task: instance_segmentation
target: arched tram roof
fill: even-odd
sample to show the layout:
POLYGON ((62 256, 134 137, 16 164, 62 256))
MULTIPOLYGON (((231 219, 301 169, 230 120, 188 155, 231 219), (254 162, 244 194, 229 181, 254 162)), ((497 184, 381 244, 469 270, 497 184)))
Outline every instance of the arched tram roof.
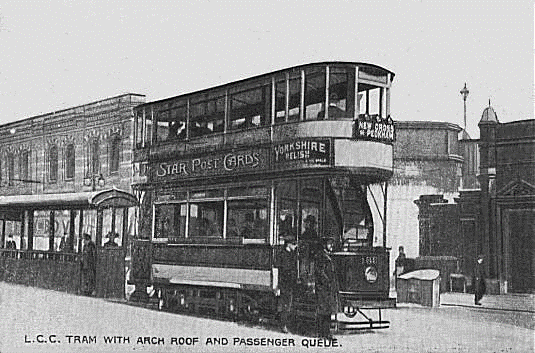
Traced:
POLYGON ((324 61, 322 62, 318 62, 305 64, 289 67, 263 74, 257 75, 215 86, 197 91, 186 93, 162 99, 144 103, 137 106, 140 107, 149 106, 156 103, 160 103, 180 97, 184 97, 185 98, 189 96, 201 94, 210 91, 224 88, 229 86, 233 86, 242 83, 271 76, 298 69, 303 69, 308 67, 334 65, 340 65, 363 66, 384 71, 387 74, 391 74, 391 82, 395 75, 395 73, 381 66, 373 64, 361 62, 337 61, 324 61))

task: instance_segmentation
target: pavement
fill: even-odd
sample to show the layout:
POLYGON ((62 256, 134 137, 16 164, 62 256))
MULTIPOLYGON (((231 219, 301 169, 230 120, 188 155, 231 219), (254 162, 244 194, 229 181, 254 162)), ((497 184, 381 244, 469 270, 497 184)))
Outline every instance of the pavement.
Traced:
POLYGON ((474 294, 464 293, 448 292, 441 294, 440 302, 442 306, 450 306, 471 307, 488 310, 496 310, 516 312, 526 312, 535 314, 535 294, 513 294, 491 295, 485 295, 481 301, 481 306, 474 305, 474 294))
POLYGON ((524 311, 533 309, 533 296, 487 296, 482 300, 483 306, 472 306, 473 295, 461 293, 446 293, 442 295, 442 305, 434 309, 414 304, 400 303, 397 308, 385 310, 384 317, 391 322, 390 328, 385 330, 374 330, 353 334, 336 335, 337 346, 326 347, 326 342, 294 333, 283 334, 273 327, 262 325, 253 325, 170 313, 117 303, 107 300, 0 282, 0 352, 180 352, 186 351, 203 352, 309 352, 326 351, 367 353, 390 352, 420 352, 424 353, 461 352, 510 352, 531 353, 535 351, 533 313, 524 311))

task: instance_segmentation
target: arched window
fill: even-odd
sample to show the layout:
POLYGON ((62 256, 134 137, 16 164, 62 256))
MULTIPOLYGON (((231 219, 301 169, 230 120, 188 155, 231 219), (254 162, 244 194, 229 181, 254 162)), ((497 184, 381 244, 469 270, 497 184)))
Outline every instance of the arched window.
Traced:
POLYGON ((65 162, 66 166, 66 179, 73 179, 75 174, 75 148, 74 144, 68 144, 66 148, 65 162))
POLYGON ((108 164, 109 162, 109 172, 112 173, 117 172, 119 171, 120 157, 120 152, 121 140, 119 136, 115 135, 116 136, 112 136, 110 143, 110 148, 109 159, 108 164))
POLYGON ((58 177, 58 150, 57 145, 54 144, 49 147, 49 181, 52 182, 56 182, 58 177))
POLYGON ((29 151, 25 150, 21 154, 19 162, 20 179, 24 180, 28 180, 29 178, 29 151))
POLYGON ((14 174, 14 156, 11 152, 10 154, 9 152, 7 160, 8 166, 8 179, 9 185, 13 185, 15 175, 14 174))
POLYGON ((97 138, 95 138, 90 142, 91 160, 91 170, 93 174, 94 175, 99 173, 100 172, 100 168, 99 147, 99 142, 97 138))

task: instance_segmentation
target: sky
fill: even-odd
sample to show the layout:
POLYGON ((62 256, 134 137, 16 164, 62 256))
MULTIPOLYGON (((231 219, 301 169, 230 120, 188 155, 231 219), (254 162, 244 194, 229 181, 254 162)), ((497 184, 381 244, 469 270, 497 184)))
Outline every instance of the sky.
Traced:
POLYGON ((477 124, 490 100, 500 122, 534 118, 534 6, 532 1, 275 1, 113 1, 2 1, 0 5, 0 124, 59 110, 126 93, 145 94, 147 102, 162 99, 297 65, 321 61, 350 61, 371 63, 387 68, 396 74, 391 95, 391 112, 394 120, 425 120, 450 122, 463 126, 463 101, 460 92, 466 82, 469 92, 467 100, 467 131, 473 139, 479 136, 477 124))

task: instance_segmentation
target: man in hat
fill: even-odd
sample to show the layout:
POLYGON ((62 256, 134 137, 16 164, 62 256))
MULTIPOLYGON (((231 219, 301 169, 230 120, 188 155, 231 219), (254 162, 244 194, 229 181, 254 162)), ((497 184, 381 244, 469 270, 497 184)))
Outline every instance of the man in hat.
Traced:
POLYGON ((6 243, 6 248, 9 249, 15 249, 17 248, 16 243, 13 238, 13 236, 14 235, 10 234, 8 235, 8 239, 6 243))
POLYGON ((323 250, 317 253, 315 259, 315 284, 316 298, 318 309, 318 316, 317 327, 318 335, 323 338, 333 339, 330 331, 331 321, 331 316, 338 311, 338 284, 333 262, 330 256, 334 245, 334 239, 330 238, 323 238, 323 250))
POLYGON ((81 262, 82 286, 82 290, 85 295, 93 295, 95 291, 96 287, 96 247, 95 243, 91 240, 91 236, 86 233, 83 235, 84 239, 83 252, 81 262))
POLYGON ((104 242, 104 248, 109 248, 118 247, 118 245, 115 241, 115 240, 118 236, 118 234, 114 232, 110 231, 108 234, 108 240, 105 244, 104 242))
POLYGON ((480 301, 484 295, 486 291, 486 287, 485 280, 486 277, 485 268, 483 261, 483 255, 479 255, 476 264, 474 274, 474 279, 473 281, 475 297, 474 300, 476 305, 481 305, 480 301))
POLYGON ((297 256, 296 252, 297 246, 295 239, 289 236, 284 239, 285 243, 284 248, 280 254, 279 263, 280 274, 279 279, 279 284, 280 294, 278 306, 278 310, 280 315, 280 325, 282 333, 287 333, 290 320, 297 277, 297 256))

